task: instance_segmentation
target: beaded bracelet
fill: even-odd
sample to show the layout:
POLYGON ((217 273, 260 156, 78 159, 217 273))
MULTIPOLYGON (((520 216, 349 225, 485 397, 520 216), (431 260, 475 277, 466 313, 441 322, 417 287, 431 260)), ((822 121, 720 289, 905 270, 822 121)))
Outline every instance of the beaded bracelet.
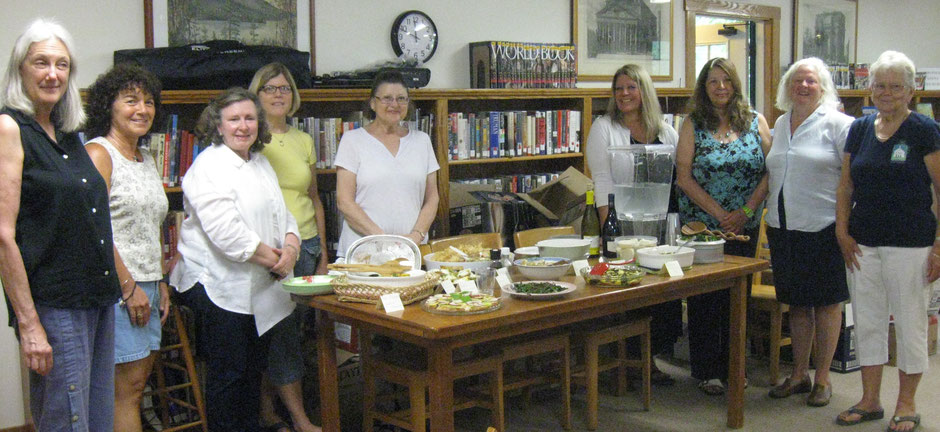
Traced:
POLYGON ((754 211, 750 208, 745 205, 741 207, 741 209, 749 220, 751 218, 754 216, 754 211))

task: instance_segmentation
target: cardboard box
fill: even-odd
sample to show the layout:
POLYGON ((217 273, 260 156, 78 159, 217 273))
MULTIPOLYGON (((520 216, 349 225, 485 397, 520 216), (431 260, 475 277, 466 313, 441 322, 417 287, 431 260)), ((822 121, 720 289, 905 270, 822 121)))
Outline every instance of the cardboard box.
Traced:
POLYGON ((470 193, 476 191, 497 191, 497 185, 485 184, 467 184, 450 182, 449 187, 449 236, 474 233, 492 232, 492 227, 486 223, 490 220, 488 208, 470 193))
POLYGON ((831 365, 830 370, 842 373, 848 373, 860 369, 860 365, 856 353, 856 349, 855 330, 853 325, 849 327, 844 327, 840 333, 839 339, 835 354, 831 365))
POLYGON ((538 212, 557 225, 567 225, 574 226, 578 231, 581 223, 576 223, 584 212, 585 198, 588 187, 593 185, 593 181, 574 167, 570 167, 556 179, 528 193, 521 193, 517 195, 534 207, 538 212))
POLYGON ((341 349, 353 353, 358 353, 358 332, 356 328, 351 326, 351 325, 336 321, 334 324, 334 332, 336 340, 336 346, 341 349))

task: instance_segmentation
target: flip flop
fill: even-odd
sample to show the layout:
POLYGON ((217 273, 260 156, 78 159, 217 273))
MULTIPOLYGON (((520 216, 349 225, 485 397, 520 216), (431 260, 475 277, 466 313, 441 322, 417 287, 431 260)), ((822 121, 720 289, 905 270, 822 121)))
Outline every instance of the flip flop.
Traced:
POLYGON ((855 425, 869 421, 882 419, 884 416, 884 410, 880 409, 876 411, 867 411, 854 406, 843 412, 847 415, 855 414, 861 416, 855 420, 844 420, 841 414, 835 418, 838 425, 847 426, 855 425))
POLYGON ((911 428, 904 432, 912 431, 916 430, 919 426, 921 418, 919 414, 916 414, 912 416, 896 416, 892 418, 887 429, 887 432, 896 432, 900 431, 897 429, 898 423, 905 422, 911 422, 915 425, 911 428))

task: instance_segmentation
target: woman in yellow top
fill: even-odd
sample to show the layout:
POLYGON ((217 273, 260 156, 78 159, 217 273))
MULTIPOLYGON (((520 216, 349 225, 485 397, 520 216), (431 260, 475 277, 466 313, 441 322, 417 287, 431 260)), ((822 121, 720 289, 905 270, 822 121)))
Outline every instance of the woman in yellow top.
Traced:
MULTIPOLYGON (((272 137, 262 152, 274 169, 287 207, 297 221, 302 240, 300 254, 294 269, 294 276, 302 276, 327 273, 328 259, 325 238, 325 223, 323 206, 318 194, 316 167, 317 158, 312 136, 288 125, 286 118, 296 112, 300 105, 300 97, 294 80, 288 69, 282 63, 272 63, 258 69, 248 89, 259 96, 272 137)), ((262 385, 261 418, 265 430, 278 431, 291 430, 274 412, 274 389, 290 413, 293 429, 300 432, 319 431, 310 421, 304 410, 301 380, 304 370, 301 348, 300 318, 306 308, 300 307, 273 328, 269 352, 268 368, 262 385)))

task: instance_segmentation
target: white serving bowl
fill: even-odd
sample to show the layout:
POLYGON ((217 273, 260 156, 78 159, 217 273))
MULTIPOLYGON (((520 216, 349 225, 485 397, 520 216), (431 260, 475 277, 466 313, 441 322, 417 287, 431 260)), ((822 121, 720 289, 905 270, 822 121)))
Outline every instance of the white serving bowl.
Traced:
POLYGON ((437 269, 442 267, 455 268, 462 268, 471 270, 479 274, 491 265, 491 261, 489 260, 462 262, 452 262, 438 261, 434 260, 434 255, 437 253, 432 253, 424 256, 424 263, 427 269, 428 270, 437 269))
MULTIPOLYGON (((407 276, 394 277, 370 276, 368 272, 353 273, 351 272, 346 275, 350 282, 367 284, 371 285, 387 287, 397 287, 414 285, 425 280, 426 272, 420 269, 416 270, 413 269, 406 272, 407 276)), ((374 275, 376 273, 370 273, 374 275)))
POLYGON ((539 250, 537 246, 529 246, 525 247, 521 247, 514 250, 513 253, 516 258, 528 258, 535 257, 539 256, 539 250))
POLYGON ((572 264, 570 259, 558 257, 541 257, 537 258, 518 259, 513 262, 513 264, 523 276, 531 280, 556 280, 567 273, 572 264), (535 262, 541 262, 546 265, 533 265, 535 262))
POLYGON ((539 252, 539 256, 544 257, 557 257, 566 258, 570 260, 579 260, 584 258, 589 252, 590 240, 571 238, 553 238, 540 241, 537 244, 539 252))
POLYGON ((695 252, 693 248, 674 246, 663 245, 654 247, 644 248, 636 250, 637 265, 647 268, 658 270, 662 268, 664 264, 670 261, 678 261, 681 267, 688 267, 692 265, 695 252))
POLYGON ((693 263, 697 264, 714 263, 723 261, 723 252, 726 241, 723 238, 718 240, 704 242, 692 241, 684 245, 695 249, 693 263))

